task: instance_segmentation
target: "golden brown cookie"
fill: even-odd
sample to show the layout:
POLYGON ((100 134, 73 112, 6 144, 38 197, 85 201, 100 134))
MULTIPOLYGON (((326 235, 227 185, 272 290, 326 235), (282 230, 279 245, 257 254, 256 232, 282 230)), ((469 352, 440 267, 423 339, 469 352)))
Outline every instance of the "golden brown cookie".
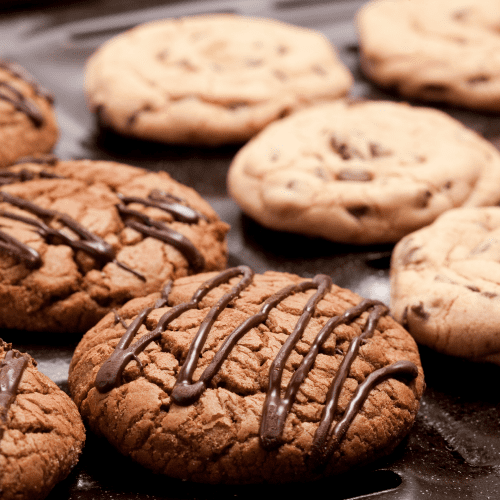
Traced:
POLYGON ((500 9, 496 0, 373 0, 363 7, 357 15, 362 69, 371 79, 383 87, 394 88, 403 96, 454 104, 475 109, 500 111, 500 81, 498 77, 500 66, 498 55, 500 51, 500 9))
POLYGON ((313 102, 335 99, 346 94, 352 82, 351 75, 338 58, 329 42, 317 32, 272 20, 224 14, 213 14, 157 21, 139 26, 116 37, 104 44, 89 60, 86 70, 85 88, 90 108, 97 113, 101 123, 123 134, 162 142, 215 145, 245 141, 272 121, 313 102))
POLYGON ((159 293, 129 302, 116 315, 108 315, 83 337, 71 362, 69 380, 72 396, 93 431, 106 437, 120 451, 153 471, 177 478, 210 483, 235 483, 305 481, 336 474, 390 452, 411 429, 425 384, 417 348, 411 336, 387 314, 388 309, 378 301, 363 300, 354 293, 331 284, 330 277, 321 274, 310 280, 286 273, 270 272, 257 276, 245 265, 218 273, 205 273, 175 280, 159 293))
POLYGON ((132 298, 146 295, 158 289, 166 280, 205 270, 216 270, 225 268, 227 254, 225 236, 229 228, 195 191, 176 182, 163 172, 155 173, 118 163, 82 160, 78 161, 56 161, 54 165, 41 162, 15 165, 0 174, 0 272, 0 326, 38 331, 63 332, 85 332, 110 310, 123 304, 132 298))
POLYGON ((433 224, 407 236, 398 243, 394 250, 391 265, 391 310, 395 318, 403 324, 418 342, 444 353, 477 361, 486 361, 500 364, 500 337, 498 333, 500 292, 500 207, 495 207, 451 210, 439 217, 433 224))
POLYGON ((5 500, 40 500, 46 497, 52 488, 67 476, 77 462, 85 440, 85 431, 81 418, 73 401, 48 378, 37 370, 36 363, 29 355, 21 353, 0 339, 0 499, 5 500))
POLYGON ((500 155, 491 143, 446 114, 435 109, 412 107, 406 104, 384 101, 368 101, 354 102, 338 101, 298 112, 269 126, 240 150, 232 162, 228 175, 228 191, 245 213, 269 228, 321 237, 340 242, 362 244, 395 242, 406 234, 430 223, 443 212, 453 207, 492 205, 500 203, 500 155))
POLYGON ((23 68, 12 62, 0 60, 0 168, 10 165, 23 156, 50 152, 58 137, 58 130, 53 107, 53 97, 28 74, 23 68))

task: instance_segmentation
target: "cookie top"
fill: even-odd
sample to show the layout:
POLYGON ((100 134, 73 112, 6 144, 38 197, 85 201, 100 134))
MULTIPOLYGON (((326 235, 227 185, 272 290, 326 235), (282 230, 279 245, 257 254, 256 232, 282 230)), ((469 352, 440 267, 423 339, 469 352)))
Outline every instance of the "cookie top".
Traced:
POLYGON ((409 235, 400 241, 394 250, 391 265, 391 311, 396 319, 406 327, 418 342, 444 353, 471 359, 475 361, 486 361, 500 364, 500 338, 498 334, 499 314, 497 304, 500 300, 500 207, 484 207, 482 208, 456 209, 445 213, 429 226, 409 235))
POLYGON ((53 97, 30 76, 23 68, 12 62, 0 60, 0 168, 10 165, 23 156, 39 153, 49 153, 59 137, 56 120, 53 108, 53 97))
POLYGON ((174 181, 164 172, 156 173, 112 162, 82 160, 78 161, 56 161, 52 166, 48 163, 26 163, 13 166, 0 174, 0 265, 0 326, 38 331, 65 332, 85 332, 110 310, 123 304, 131 298, 146 295, 158 289, 167 280, 203 270, 216 270, 225 268, 227 255, 225 236, 229 228, 195 191, 174 181))
POLYGON ((317 32, 271 20, 224 14, 217 14, 163 20, 141 25, 108 41, 89 60, 86 70, 85 88, 90 108, 98 114, 101 123, 127 135, 164 142, 215 145, 245 141, 272 121, 300 107, 319 100, 333 99, 346 94, 352 82, 352 76, 337 57, 330 43, 317 32))
POLYGON ((11 345, 0 339, 0 493, 2 500, 37 500, 45 498, 51 489, 60 481, 66 477, 77 462, 85 440, 85 431, 81 418, 73 401, 48 378, 37 370, 35 361, 28 355, 13 349, 11 345))
POLYGON ((362 68, 367 75, 377 83, 385 87, 394 88, 403 95, 433 101, 446 102, 475 109, 500 111, 500 60, 498 56, 500 49, 500 11, 496 0, 421 0, 417 2, 410 0, 375 0, 364 6, 357 15, 362 68))
POLYGON ((321 274, 310 280, 286 273, 270 272, 255 276, 249 267, 241 266, 218 273, 206 273, 179 279, 159 293, 127 303, 116 316, 109 314, 82 338, 71 361, 69 381, 72 396, 93 431, 106 437, 121 452, 158 473, 198 482, 234 483, 305 481, 339 473, 390 452, 411 429, 425 384, 416 346, 410 335, 387 314, 388 309, 378 301, 363 301, 356 294, 331 284, 330 277, 321 274))
POLYGON ((230 167, 228 178, 228 191, 246 213, 267 227, 321 237, 340 242, 365 244, 396 241, 406 234, 431 222, 444 211, 457 206, 495 205, 500 201, 500 154, 490 143, 449 116, 437 110, 413 107, 406 104, 380 101, 330 103, 301 111, 268 127, 239 151, 230 167))

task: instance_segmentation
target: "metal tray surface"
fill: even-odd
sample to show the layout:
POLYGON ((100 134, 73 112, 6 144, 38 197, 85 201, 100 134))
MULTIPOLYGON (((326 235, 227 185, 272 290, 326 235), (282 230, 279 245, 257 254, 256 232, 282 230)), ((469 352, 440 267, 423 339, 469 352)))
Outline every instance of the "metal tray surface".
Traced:
MULTIPOLYGON (((389 302, 389 263, 392 245, 356 247, 267 230, 243 215, 226 193, 225 179, 228 166, 238 147, 230 146, 215 149, 169 146, 123 138, 110 132, 101 132, 86 107, 82 90, 84 64, 89 55, 105 40, 137 24, 155 19, 208 12, 227 12, 273 18, 322 31, 339 50, 340 55, 357 79, 350 95, 357 98, 398 100, 397 96, 378 89, 364 78, 358 67, 358 46, 353 17, 363 1, 289 0, 208 0, 178 1, 144 0, 140 3, 118 0, 60 2, 47 0, 17 2, 0 0, 0 57, 15 60, 24 66, 44 85, 54 93, 61 134, 55 153, 63 159, 82 158, 115 160, 154 170, 165 170, 175 178, 199 191, 232 227, 229 237, 230 265, 246 263, 260 273, 268 269, 293 272, 309 278, 319 272, 330 274, 335 283, 369 297, 389 302)), ((232 487, 198 485, 157 476, 143 469, 88 432, 87 443, 79 463, 68 477, 51 492, 48 500, 177 499, 253 498, 257 495, 302 498, 313 490, 337 499, 372 497, 384 499, 498 499, 500 488, 499 390, 500 366, 476 364, 443 356, 422 347, 421 352, 427 385, 420 412, 412 432, 390 457, 352 474, 312 484, 232 487)), ((64 337, 52 338, 45 334, 3 330, 0 337, 34 356, 41 370, 67 391, 68 366, 78 338, 64 337)), ((500 116, 442 107, 446 111, 500 146, 500 116)))

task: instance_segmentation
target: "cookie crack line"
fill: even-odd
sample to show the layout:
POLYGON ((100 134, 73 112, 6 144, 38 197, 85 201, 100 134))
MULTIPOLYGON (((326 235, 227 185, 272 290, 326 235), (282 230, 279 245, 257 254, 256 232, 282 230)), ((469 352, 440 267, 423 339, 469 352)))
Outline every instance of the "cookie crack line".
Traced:
POLYGON ((191 344, 170 396, 173 403, 182 406, 194 404, 202 395, 238 341, 248 332, 266 321, 270 312, 289 296, 312 289, 317 290, 308 300, 297 323, 278 353, 270 368, 268 390, 263 408, 259 434, 261 446, 269 451, 280 446, 286 418, 295 400, 297 392, 309 373, 322 346, 337 326, 353 322, 365 312, 370 311, 362 333, 353 339, 327 393, 325 406, 312 445, 310 459, 314 467, 319 467, 329 460, 374 387, 389 378, 398 377, 413 379, 418 376, 418 369, 414 363, 405 360, 397 362, 374 371, 359 385, 344 414, 331 432, 331 427, 338 404, 339 396, 352 364, 359 353, 360 346, 373 336, 380 318, 388 312, 388 308, 379 301, 365 299, 342 314, 330 318, 317 335, 308 352, 295 371, 285 390, 285 396, 281 398, 281 384, 284 367, 291 353, 303 334, 320 301, 331 289, 331 278, 325 275, 318 275, 310 280, 287 286, 266 299, 259 311, 242 322, 231 332, 197 381, 193 383, 192 378, 209 332, 220 313, 252 283, 254 273, 248 266, 239 266, 222 272, 203 283, 195 292, 189 301, 174 306, 160 318, 155 329, 144 335, 132 345, 133 338, 152 310, 166 306, 172 283, 168 284, 155 304, 142 310, 127 329, 109 358, 103 363, 96 376, 94 385, 100 393, 107 393, 122 383, 122 374, 127 364, 134 359, 143 368, 138 356, 151 342, 159 340, 169 323, 186 311, 197 308, 200 302, 210 291, 236 277, 241 277, 231 290, 220 298, 204 318, 191 344))
MULTIPOLYGON (((205 267, 205 260, 202 254, 190 240, 164 223, 128 207, 130 203, 141 204, 145 207, 154 207, 170 214, 174 220, 187 224, 197 224, 202 220, 208 221, 205 215, 186 205, 182 199, 159 189, 153 189, 146 198, 135 196, 126 196, 116 193, 121 202, 115 206, 125 225, 134 229, 143 235, 157 239, 174 247, 185 257, 194 272, 200 272, 205 267)), ((49 245, 54 242, 66 244, 76 251, 80 249, 104 264, 111 262, 131 273, 143 281, 147 281, 145 276, 117 259, 114 251, 110 244, 84 227, 68 215, 57 211, 43 208, 34 203, 0 190, 0 200, 31 213, 42 219, 53 221, 57 220, 76 234, 78 239, 71 238, 61 231, 50 227, 47 222, 0 209, 0 216, 16 220, 35 227, 35 231, 43 237, 49 245)), ((25 264, 28 269, 36 269, 42 265, 42 258, 37 251, 0 229, 0 249, 25 264)), ((39 178, 65 178, 44 170, 36 173, 23 169, 18 172, 0 173, 0 186, 17 182, 25 182, 39 178)))

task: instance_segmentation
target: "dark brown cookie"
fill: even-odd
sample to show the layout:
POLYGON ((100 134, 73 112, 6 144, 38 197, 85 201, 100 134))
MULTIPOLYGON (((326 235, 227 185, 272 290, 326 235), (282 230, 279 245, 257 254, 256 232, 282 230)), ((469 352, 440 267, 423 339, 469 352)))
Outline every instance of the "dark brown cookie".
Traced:
POLYGON ((53 147, 58 137, 58 132, 56 120, 53 108, 53 97, 42 87, 20 66, 11 62, 0 60, 0 168, 10 165, 23 156, 39 153, 48 153, 53 147))
POLYGON ((85 440, 85 430, 77 409, 73 401, 48 378, 37 370, 35 361, 28 355, 13 349, 11 345, 0 339, 0 498, 4 500, 43 499, 57 483, 66 477, 77 462, 85 440))
POLYGON ((337 474, 390 452, 411 429, 425 385, 417 348, 411 336, 387 314, 387 308, 378 301, 362 301, 356 294, 331 284, 329 276, 319 275, 312 280, 274 271, 255 276, 247 266, 241 266, 218 273, 209 273, 183 278, 164 288, 163 292, 129 302, 115 316, 110 314, 85 335, 75 352, 70 368, 69 385, 75 402, 93 431, 106 437, 119 451, 158 473, 198 482, 233 483, 302 481, 337 474))
POLYGON ((228 227, 195 191, 174 181, 165 172, 155 173, 117 163, 92 161, 56 161, 53 165, 41 163, 27 163, 10 167, 0 175, 0 285, 0 326, 39 331, 64 332, 85 332, 110 310, 123 304, 132 298, 146 295, 160 288, 167 280, 200 271, 224 269, 226 262, 226 246, 225 237, 228 227))

